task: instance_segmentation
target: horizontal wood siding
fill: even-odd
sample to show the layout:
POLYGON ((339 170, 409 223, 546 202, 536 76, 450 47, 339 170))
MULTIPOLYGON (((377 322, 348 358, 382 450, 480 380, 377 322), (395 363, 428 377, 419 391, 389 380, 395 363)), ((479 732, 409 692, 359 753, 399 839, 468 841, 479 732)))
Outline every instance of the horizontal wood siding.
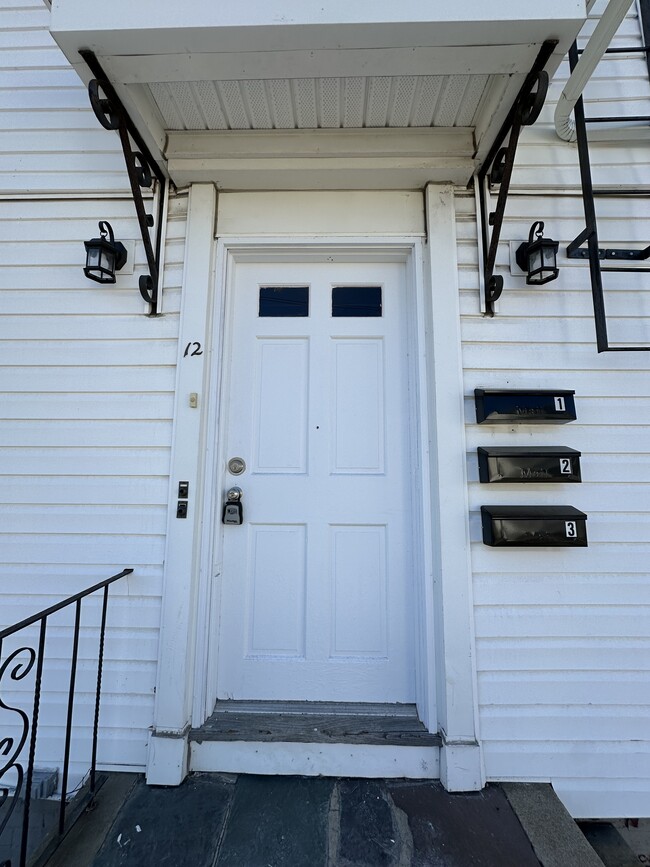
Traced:
MULTIPOLYGON (((506 284, 494 319, 480 315, 474 199, 460 194, 457 203, 470 502, 480 720, 488 779, 551 781, 573 814, 583 815, 647 815, 650 808, 650 580, 650 451, 647 428, 650 421, 650 352, 597 354, 588 263, 566 258, 566 245, 585 227, 576 148, 556 138, 552 113, 569 71, 565 64, 551 86, 549 101, 539 122, 523 134, 497 262, 506 284), (482 544, 480 513, 481 504, 571 504, 587 512, 588 549, 496 550, 482 544), (490 445, 565 445, 581 450, 583 482, 579 485, 480 485, 475 448, 490 445), (476 425, 472 390, 477 387, 576 389, 577 421, 563 425, 476 425), (535 219, 545 220, 547 234, 560 242, 560 278, 541 288, 526 287, 523 275, 510 273, 510 242, 521 243, 535 219)), ((644 56, 618 55, 603 60, 587 90, 586 114, 650 114, 650 86, 644 56)), ((613 343, 650 345, 650 274, 604 274, 610 337, 613 343)), ((650 244, 650 210, 647 199, 599 198, 597 201, 601 247, 650 244)), ((591 146, 595 183, 650 187, 650 151, 647 146, 611 144, 591 146)), ((642 44, 634 5, 613 44, 642 44)))
MULTIPOLYGON (((570 189, 581 190, 576 143, 562 142, 555 133, 554 116, 557 103, 570 74, 569 64, 566 58, 551 81, 546 102, 539 119, 534 125, 524 130, 520 141, 512 184, 514 189, 570 189)), ((586 117, 616 117, 647 116, 650 112, 650 84, 646 59, 643 53, 605 54, 584 91, 586 117)), ((590 148, 593 182, 597 185, 649 188, 650 152, 646 135, 648 123, 636 125, 644 128, 643 139, 630 141, 624 146, 593 142, 590 148)), ((632 3, 630 10, 611 43, 612 48, 642 47, 643 41, 636 3, 632 3)), ((606 5, 605 0, 598 0, 578 41, 579 48, 584 48, 606 5)), ((598 130, 602 125, 588 125, 588 130, 598 130)))
POLYGON ((83 195, 124 193, 129 187, 117 133, 106 131, 99 123, 90 107, 86 89, 50 35, 48 29, 50 11, 41 0, 13 0, 0 6, 0 195, 52 195, 78 192, 83 195))
MULTIPOLYGON (((99 762, 112 767, 145 767, 148 730, 152 723, 166 522, 177 341, 187 198, 179 195, 170 202, 163 284, 164 316, 149 319, 136 285, 146 261, 131 199, 63 199, 35 201, 0 201, 0 239, 9 263, 0 269, 0 305, 3 311, 0 339, 0 560, 1 626, 9 625, 129 566, 136 571, 111 587, 104 671, 99 762), (116 286, 99 286, 84 278, 84 240, 96 233, 98 219, 109 219, 119 239, 135 241, 135 273, 119 276, 116 286)), ((68 609, 54 617, 49 626, 37 763, 55 766, 62 753, 74 612, 68 609)), ((100 600, 92 598, 83 605, 75 713, 74 773, 83 773, 90 754, 100 600)), ((28 708, 31 682, 25 681, 2 695, 28 708)), ((12 638, 3 650, 17 646, 12 638)))

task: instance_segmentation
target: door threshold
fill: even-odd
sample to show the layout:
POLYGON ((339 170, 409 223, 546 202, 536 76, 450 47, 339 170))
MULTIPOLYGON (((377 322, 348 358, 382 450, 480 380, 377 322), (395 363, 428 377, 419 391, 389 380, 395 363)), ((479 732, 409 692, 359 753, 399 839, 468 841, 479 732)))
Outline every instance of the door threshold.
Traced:
POLYGON ((441 739, 438 734, 429 732, 419 718, 415 704, 381 704, 318 702, 234 701, 217 701, 214 712, 203 725, 190 731, 190 741, 199 744, 212 741, 229 741, 267 743, 338 744, 413 747, 440 747, 441 739))

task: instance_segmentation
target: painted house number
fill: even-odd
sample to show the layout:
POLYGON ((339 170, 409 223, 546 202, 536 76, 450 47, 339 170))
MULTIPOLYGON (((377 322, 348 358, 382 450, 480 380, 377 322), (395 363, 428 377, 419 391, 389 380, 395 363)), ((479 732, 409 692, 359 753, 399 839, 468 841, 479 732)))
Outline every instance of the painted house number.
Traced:
POLYGON ((571 458, 560 458, 560 474, 572 474, 571 458))
POLYGON ((203 354, 202 345, 198 342, 190 342, 186 345, 183 357, 191 356, 199 356, 203 354))
POLYGON ((562 395, 554 398, 555 410, 559 412, 565 412, 566 410, 565 403, 565 399, 562 395))
POLYGON ((576 521, 565 521, 565 533, 566 537, 571 538, 576 538, 577 534, 576 521))

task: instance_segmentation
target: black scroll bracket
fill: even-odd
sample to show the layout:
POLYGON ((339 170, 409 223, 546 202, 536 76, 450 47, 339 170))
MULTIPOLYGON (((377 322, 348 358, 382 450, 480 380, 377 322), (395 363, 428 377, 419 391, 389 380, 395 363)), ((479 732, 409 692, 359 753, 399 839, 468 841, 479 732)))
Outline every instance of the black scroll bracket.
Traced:
POLYGON ((88 90, 91 106, 99 122, 105 129, 118 131, 123 152, 139 226, 146 255, 149 273, 139 277, 139 290, 142 297, 150 306, 149 316, 157 316, 159 311, 161 244, 167 179, 133 123, 93 52, 81 49, 80 54, 95 77, 89 84, 88 90), (156 181, 159 187, 157 219, 146 212, 142 189, 151 189, 156 181), (151 237, 151 227, 156 226, 155 247, 151 237))
POLYGON ((533 124, 539 116, 547 94, 549 78, 544 68, 557 45, 557 41, 548 41, 543 44, 532 68, 528 75, 477 176, 481 213, 483 252, 485 315, 494 316, 494 304, 502 294, 504 282, 503 277, 494 273, 497 254, 519 137, 523 127, 533 124), (486 179, 490 186, 500 185, 495 211, 490 212, 486 191, 486 179), (501 146, 509 135, 507 147, 501 146), (492 227, 491 233, 487 227, 492 227))

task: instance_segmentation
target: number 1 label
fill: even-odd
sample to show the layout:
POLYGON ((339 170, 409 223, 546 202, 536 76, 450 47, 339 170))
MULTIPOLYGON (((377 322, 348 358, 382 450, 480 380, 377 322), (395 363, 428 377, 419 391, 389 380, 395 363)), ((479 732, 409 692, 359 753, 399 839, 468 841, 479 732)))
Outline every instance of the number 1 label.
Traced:
POLYGON ((565 403, 565 399, 562 395, 554 398, 555 410, 559 412, 565 412, 566 410, 565 403))

